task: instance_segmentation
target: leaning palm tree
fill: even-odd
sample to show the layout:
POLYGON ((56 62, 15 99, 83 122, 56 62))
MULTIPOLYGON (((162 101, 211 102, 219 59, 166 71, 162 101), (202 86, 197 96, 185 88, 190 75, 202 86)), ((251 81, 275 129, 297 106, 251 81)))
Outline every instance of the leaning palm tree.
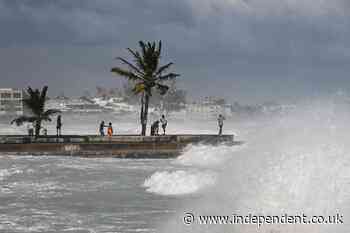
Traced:
POLYGON ((141 51, 139 52, 128 48, 128 50, 132 55, 134 59, 134 64, 120 57, 116 57, 122 64, 126 65, 127 69, 125 69, 118 67, 111 68, 111 72, 115 73, 132 81, 135 83, 133 90, 134 93, 141 96, 141 108, 140 117, 142 129, 141 131, 141 135, 146 135, 148 109, 150 97, 152 96, 152 90, 157 89, 161 95, 165 95, 170 87, 164 84, 165 81, 173 79, 179 76, 179 74, 173 73, 168 73, 164 74, 173 64, 172 62, 162 66, 160 65, 161 51, 162 45, 160 40, 157 47, 156 42, 146 42, 140 41, 139 44, 141 51))
POLYGON ((60 112, 60 111, 55 109, 51 109, 45 110, 45 108, 46 96, 48 87, 44 86, 42 90, 36 89, 34 90, 30 87, 28 87, 27 92, 28 97, 23 99, 23 104, 31 111, 31 115, 23 115, 15 119, 11 122, 11 124, 16 123, 17 126, 19 126, 26 122, 33 123, 35 126, 35 137, 36 137, 40 136, 40 132, 41 126, 42 121, 51 121, 51 116, 60 112))

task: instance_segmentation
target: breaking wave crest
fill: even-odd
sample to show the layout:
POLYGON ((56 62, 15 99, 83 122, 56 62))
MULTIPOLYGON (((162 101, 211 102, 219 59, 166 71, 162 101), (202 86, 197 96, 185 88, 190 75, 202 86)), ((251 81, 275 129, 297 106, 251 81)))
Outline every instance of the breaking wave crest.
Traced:
POLYGON ((232 159, 236 151, 241 149, 243 147, 237 146, 230 146, 222 145, 218 146, 202 145, 191 145, 187 147, 182 155, 178 157, 174 163, 188 166, 209 167, 214 167, 224 163, 228 160, 232 159))
POLYGON ((177 195, 193 193, 205 188, 211 186, 215 184, 216 178, 216 173, 211 172, 188 171, 180 170, 171 172, 168 171, 156 172, 144 182, 143 186, 147 188, 147 191, 161 195, 177 195))
POLYGON ((11 176, 16 174, 20 174, 24 172, 23 171, 18 169, 12 168, 10 169, 0 169, 0 181, 4 180, 11 176))
MULTIPOLYGON (((258 232, 254 226, 244 225, 231 226, 219 225, 204 227, 200 225, 181 226, 174 220, 183 217, 183 213, 189 209, 197 214, 220 215, 228 215, 235 213, 242 215, 254 214, 261 215, 281 215, 286 214, 293 215, 298 214, 332 216, 337 213, 341 213, 347 219, 350 215, 350 156, 349 132, 350 106, 348 101, 330 101, 324 100, 320 102, 313 102, 300 105, 297 110, 286 115, 259 119, 253 130, 245 139, 249 141, 249 145, 234 153, 234 156, 230 157, 229 147, 207 148, 217 160, 222 154, 227 154, 228 159, 220 162, 211 159, 203 146, 196 155, 190 147, 177 162, 188 165, 208 164, 221 164, 215 169, 217 178, 215 185, 197 201, 190 200, 183 205, 187 207, 177 215, 162 226, 160 233, 171 228, 170 233, 185 232, 201 233, 224 232, 258 232)), ((290 233, 308 233, 313 232, 324 233, 333 232, 349 233, 350 226, 348 222, 336 225, 327 224, 308 225, 296 224, 292 226, 280 225, 266 225, 258 231, 265 233, 277 232, 290 233)))
POLYGON ((216 184, 218 173, 218 167, 233 157, 235 151, 239 150, 239 147, 235 147, 222 145, 218 146, 200 145, 189 145, 184 151, 182 155, 175 160, 173 164, 176 166, 181 166, 181 170, 169 171, 158 171, 145 180, 143 186, 146 187, 148 192, 154 193, 160 195, 181 195, 199 192, 204 189, 209 188, 216 184))

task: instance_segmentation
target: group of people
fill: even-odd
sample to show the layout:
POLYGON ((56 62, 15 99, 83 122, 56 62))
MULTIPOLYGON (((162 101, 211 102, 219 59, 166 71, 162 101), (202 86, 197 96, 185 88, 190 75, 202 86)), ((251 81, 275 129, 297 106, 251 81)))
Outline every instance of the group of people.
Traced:
MULTIPOLYGON (((153 136, 158 136, 159 134, 159 126, 160 124, 163 130, 163 135, 167 134, 166 133, 167 121, 165 117, 165 115, 162 115, 160 119, 153 122, 150 129, 150 135, 153 136)), ((106 127, 104 120, 100 124, 99 131, 101 136, 105 136, 105 134, 104 130, 107 126, 107 134, 108 136, 112 136, 113 134, 113 129, 111 121, 106 127)), ((218 135, 222 135, 223 130, 223 126, 225 118, 222 114, 219 114, 217 121, 218 121, 219 131, 218 135)))
MULTIPOLYGON (((164 115, 163 114, 160 120, 156 120, 151 126, 151 130, 150 135, 153 136, 159 135, 159 125, 161 124, 163 131, 163 135, 167 134, 166 133, 167 121, 164 115)), ((219 114, 217 121, 218 121, 219 131, 218 135, 222 135, 223 129, 224 120, 226 120, 224 116, 221 114, 219 114)))
MULTIPOLYGON (((151 131, 150 135, 152 136, 159 135, 159 124, 161 124, 163 131, 163 136, 166 133, 167 121, 164 115, 162 115, 161 119, 158 120, 154 122, 151 126, 151 131)), ((100 136, 105 136, 105 128, 107 128, 107 136, 112 137, 114 132, 113 127, 111 122, 107 125, 106 126, 104 121, 101 121, 99 126, 99 130, 100 136)))
POLYGON ((159 135, 159 125, 161 124, 163 131, 163 135, 167 134, 166 133, 167 121, 164 115, 162 115, 162 117, 160 119, 155 121, 151 126, 151 130, 150 134, 151 136, 155 136, 159 135))
MULTIPOLYGON (((166 133, 167 121, 165 117, 165 115, 162 115, 160 119, 152 123, 151 128, 150 134, 151 136, 155 136, 159 135, 159 126, 160 124, 163 130, 163 135, 167 134, 166 133)), ((101 121, 100 125, 99 126, 99 130, 100 136, 105 136, 105 128, 107 128, 107 136, 111 137, 114 133, 112 124, 110 121, 106 126, 104 121, 101 121)), ((61 136, 62 123, 62 119, 61 115, 57 115, 56 127, 56 131, 57 137, 61 136)), ((223 125, 225 118, 223 115, 219 114, 217 121, 218 121, 219 131, 219 135, 222 135, 223 127, 223 125)), ((28 132, 29 136, 33 136, 34 134, 34 129, 33 124, 28 124, 28 132)), ((43 135, 47 135, 47 131, 44 127, 43 130, 43 135)))
MULTIPOLYGON (((61 115, 59 115, 57 116, 56 125, 56 134, 58 136, 56 137, 61 136, 62 123, 62 119, 61 115)), ((36 122, 30 122, 32 123, 27 123, 26 128, 27 126, 28 135, 30 136, 34 136, 34 130, 35 126, 34 123, 36 122)), ((42 134, 42 135, 47 136, 47 129, 43 127, 41 127, 40 130, 42 134)))
MULTIPOLYGON (((27 128, 28 136, 34 136, 34 124, 32 123, 27 123, 26 126, 27 128)), ((42 135, 47 136, 47 129, 43 127, 41 127, 40 130, 42 135)))
POLYGON ((104 124, 106 123, 103 121, 101 121, 99 128, 100 136, 105 136, 105 128, 107 128, 107 134, 110 138, 113 135, 114 131, 113 132, 113 127, 111 122, 109 122, 108 126, 104 124))

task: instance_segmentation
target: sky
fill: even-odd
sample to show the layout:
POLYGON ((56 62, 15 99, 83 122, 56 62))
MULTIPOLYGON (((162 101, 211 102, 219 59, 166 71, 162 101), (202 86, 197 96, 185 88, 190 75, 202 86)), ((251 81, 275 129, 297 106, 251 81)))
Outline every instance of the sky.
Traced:
POLYGON ((139 40, 151 41, 162 40, 163 44, 162 63, 175 62, 172 71, 182 74, 177 84, 188 91, 190 97, 217 96, 244 103, 259 103, 267 101, 288 102, 331 94, 340 90, 348 92, 350 88, 350 1, 346 0, 73 0, 0 0, 0 87, 10 87, 23 88, 29 85, 37 87, 49 84, 49 94, 53 96, 62 94, 78 96, 87 91, 94 92, 96 86, 119 87, 122 79, 110 73, 110 68, 120 64, 113 58, 120 56, 130 59, 126 47, 137 49, 139 40))

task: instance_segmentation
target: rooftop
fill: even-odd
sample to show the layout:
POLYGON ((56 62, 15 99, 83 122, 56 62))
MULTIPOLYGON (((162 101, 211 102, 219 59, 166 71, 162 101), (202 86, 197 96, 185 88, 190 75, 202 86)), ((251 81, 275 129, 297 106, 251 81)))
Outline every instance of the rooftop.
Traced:
POLYGON ((0 88, 0 92, 9 92, 20 91, 22 90, 11 88, 0 88))

